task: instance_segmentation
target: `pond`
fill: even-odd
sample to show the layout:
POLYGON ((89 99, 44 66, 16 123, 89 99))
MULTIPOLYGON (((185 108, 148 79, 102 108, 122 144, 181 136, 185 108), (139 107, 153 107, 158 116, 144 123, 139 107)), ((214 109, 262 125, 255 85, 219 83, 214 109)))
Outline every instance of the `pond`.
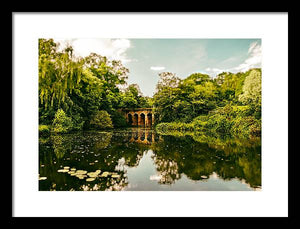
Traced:
POLYGON ((47 138, 40 137, 39 142, 39 191, 156 191, 253 191, 261 189, 261 139, 217 139, 201 135, 196 135, 192 133, 181 133, 159 134, 154 129, 138 128, 130 128, 126 129, 117 129, 109 131, 90 131, 59 135, 53 135, 47 138))

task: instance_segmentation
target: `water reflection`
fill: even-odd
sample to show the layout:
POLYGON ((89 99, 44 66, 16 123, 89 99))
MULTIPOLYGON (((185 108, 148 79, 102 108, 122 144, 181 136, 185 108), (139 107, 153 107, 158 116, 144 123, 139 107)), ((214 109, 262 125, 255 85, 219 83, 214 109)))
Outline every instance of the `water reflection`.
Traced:
POLYGON ((149 145, 155 142, 155 136, 154 131, 149 130, 151 129, 146 129, 138 128, 133 131, 128 132, 128 135, 130 139, 129 141, 132 142, 145 144, 149 144, 149 145))
POLYGON ((216 139, 201 135, 196 136, 192 133, 172 133, 172 135, 161 135, 150 129, 134 128, 105 132, 80 132, 73 134, 59 135, 39 140, 39 176, 48 178, 39 181, 39 190, 79 190, 83 191, 94 190, 171 190, 255 190, 261 188, 261 148, 260 139, 241 140, 237 139, 216 139), (97 170, 100 174, 91 177, 97 170), (78 175, 75 171, 85 171, 78 175), (71 169, 64 171, 64 167, 71 169), (65 172, 57 172, 60 170, 65 172))

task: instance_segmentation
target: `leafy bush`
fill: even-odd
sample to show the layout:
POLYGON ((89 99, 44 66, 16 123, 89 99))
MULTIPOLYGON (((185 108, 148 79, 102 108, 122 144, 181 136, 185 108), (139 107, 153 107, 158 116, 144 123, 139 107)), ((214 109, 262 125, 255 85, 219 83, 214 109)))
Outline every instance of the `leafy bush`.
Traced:
POLYGON ((231 131, 232 123, 229 118, 228 118, 224 115, 220 114, 216 114, 209 117, 206 127, 208 131, 212 133, 223 134, 223 135, 225 134, 230 135, 231 131))
POLYGON ((48 136, 50 135, 50 127, 47 125, 39 125, 39 136, 45 136, 43 137, 48 136))
POLYGON ((259 137, 261 136, 261 121, 257 120, 255 120, 255 121, 250 127, 250 136, 259 137))
POLYGON ((251 116, 247 116, 249 117, 239 117, 234 120, 234 124, 232 130, 233 134, 238 137, 260 136, 261 134, 261 123, 260 121, 255 119, 251 116))
POLYGON ((239 116, 240 117, 244 117, 252 115, 253 112, 250 106, 246 105, 247 106, 233 106, 233 113, 234 111, 236 115, 235 116, 235 117, 239 116))
POLYGON ((235 136, 240 138, 257 137, 261 135, 261 121, 250 115, 253 114, 251 106, 232 106, 228 104, 224 107, 220 107, 214 110, 208 115, 201 115, 193 119, 192 123, 182 123, 178 122, 162 123, 158 124, 156 128, 160 133, 166 133, 172 131, 185 131, 204 132, 210 136, 223 137, 228 137, 235 136))
POLYGON ((73 130, 77 131, 82 130, 85 123, 85 122, 82 117, 78 114, 74 114, 73 116, 72 114, 73 129, 73 130))
POLYGON ((128 126, 127 121, 126 123, 126 118, 120 113, 116 111, 117 112, 113 112, 111 116, 112 122, 114 127, 124 127, 128 126))
POLYGON ((194 130, 197 131, 205 131, 207 127, 207 124, 209 117, 208 115, 202 115, 197 117, 193 120, 192 124, 193 122, 194 130))
POLYGON ((64 110, 60 109, 59 108, 55 114, 55 116, 52 125, 52 131, 55 133, 65 133, 70 132, 73 128, 73 124, 72 119, 65 114, 64 110))
POLYGON ((92 118, 90 121, 90 125, 94 128, 99 129, 104 129, 113 128, 112 120, 110 116, 107 111, 102 110, 97 112, 96 113, 92 118))

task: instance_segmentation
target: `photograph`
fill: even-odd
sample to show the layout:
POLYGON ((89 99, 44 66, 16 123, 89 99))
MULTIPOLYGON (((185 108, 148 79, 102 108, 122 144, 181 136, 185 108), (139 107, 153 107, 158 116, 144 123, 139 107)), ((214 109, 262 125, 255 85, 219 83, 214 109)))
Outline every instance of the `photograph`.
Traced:
POLYGON ((51 191, 251 191, 260 192, 265 189, 262 183, 262 117, 262 82, 264 75, 262 59, 264 43, 262 37, 230 38, 197 38, 159 37, 155 38, 93 37, 82 38, 72 37, 40 37, 35 40, 38 51, 38 122, 38 192, 51 191))

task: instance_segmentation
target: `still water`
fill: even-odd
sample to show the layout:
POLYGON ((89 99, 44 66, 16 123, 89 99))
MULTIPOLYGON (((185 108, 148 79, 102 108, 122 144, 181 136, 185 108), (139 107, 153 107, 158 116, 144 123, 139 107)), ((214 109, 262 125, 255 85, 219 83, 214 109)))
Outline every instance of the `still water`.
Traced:
POLYGON ((192 133, 171 133, 167 135, 158 134, 153 129, 133 128, 109 131, 89 132, 80 132, 62 135, 56 135, 46 138, 39 138, 39 191, 103 191, 107 190, 120 191, 171 191, 175 190, 186 191, 249 191, 261 189, 261 139, 248 139, 244 140, 236 139, 217 139, 201 135, 196 136, 192 133))

